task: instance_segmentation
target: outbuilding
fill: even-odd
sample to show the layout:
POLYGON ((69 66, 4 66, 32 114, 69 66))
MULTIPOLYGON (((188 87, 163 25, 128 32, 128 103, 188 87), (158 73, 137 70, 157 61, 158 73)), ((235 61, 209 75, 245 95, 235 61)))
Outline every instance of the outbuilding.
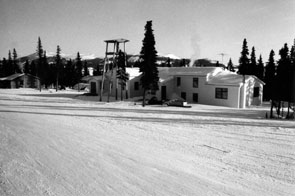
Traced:
POLYGON ((6 77, 0 78, 0 88, 39 88, 40 86, 40 79, 37 77, 30 74, 21 73, 17 73, 6 77))

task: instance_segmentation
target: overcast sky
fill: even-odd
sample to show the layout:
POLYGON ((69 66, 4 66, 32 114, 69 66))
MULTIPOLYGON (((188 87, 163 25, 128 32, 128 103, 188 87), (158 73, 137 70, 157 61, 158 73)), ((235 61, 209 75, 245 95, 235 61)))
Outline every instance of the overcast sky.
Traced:
POLYGON ((141 48, 144 35, 144 27, 147 20, 152 20, 156 44, 156 48, 159 53, 166 54, 172 53, 180 57, 190 58, 192 56, 199 58, 209 58, 215 60, 222 60, 220 53, 227 53, 224 57, 225 64, 230 56, 236 64, 240 55, 243 39, 247 38, 249 49, 255 45, 257 58, 262 53, 263 60, 267 61, 270 50, 274 48, 275 54, 286 42, 290 47, 295 37, 295 0, 186 0, 45 0, 0 0, 0 57, 7 57, 8 50, 15 48, 20 56, 31 54, 36 50, 38 36, 40 35, 44 50, 55 53, 57 44, 61 47, 62 53, 71 54, 79 52, 83 54, 93 54, 104 57, 105 47, 104 39, 125 38, 131 40, 126 46, 127 53, 138 54, 141 48))

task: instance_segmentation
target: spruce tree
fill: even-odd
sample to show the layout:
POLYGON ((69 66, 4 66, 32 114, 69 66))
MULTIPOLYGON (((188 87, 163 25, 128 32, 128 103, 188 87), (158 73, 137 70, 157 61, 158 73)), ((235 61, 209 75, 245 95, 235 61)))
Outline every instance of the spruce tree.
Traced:
POLYGON ((65 73, 64 77, 65 77, 64 81, 65 85, 71 88, 74 86, 75 82, 74 83, 75 74, 75 70, 71 59, 69 60, 68 60, 65 66, 65 73))
POLYGON ((231 59, 230 57, 228 64, 227 69, 232 72, 235 72, 235 70, 233 66, 233 64, 231 59))
POLYGON ((81 59, 80 54, 81 53, 77 52, 76 63, 75 68, 76 66, 76 75, 75 80, 76 78, 76 83, 78 83, 78 91, 80 90, 79 83, 82 77, 82 69, 83 67, 81 59))
POLYGON ((40 37, 38 37, 37 50, 36 49, 38 60, 37 58, 36 74, 38 78, 39 76, 40 84, 39 90, 41 91, 42 87, 41 87, 44 81, 43 78, 44 74, 46 74, 43 69, 43 50, 40 37))
POLYGON ((249 56, 248 58, 249 52, 247 44, 247 40, 245 39, 244 39, 242 49, 241 56, 239 60, 239 66, 238 73, 242 75, 247 75, 249 72, 249 56))
POLYGON ((292 47, 291 46, 290 55, 290 60, 291 68, 290 73, 291 77, 290 82, 291 80, 291 89, 290 94, 291 92, 291 96, 290 98, 291 102, 295 103, 295 40, 294 38, 294 43, 292 47))
POLYGON ((43 78, 43 81, 46 89, 47 89, 49 84, 51 84, 52 71, 50 70, 50 66, 49 66, 46 54, 46 51, 44 50, 42 59, 42 63, 43 69, 42 68, 43 76, 42 74, 43 78))
POLYGON ((280 58, 278 62, 277 73, 276 78, 277 76, 278 90, 279 96, 281 101, 288 101, 288 95, 289 85, 290 77, 289 79, 290 66, 289 49, 286 43, 283 48, 279 51, 280 58))
POLYGON ((32 61, 30 64, 29 73, 34 76, 37 76, 36 66, 35 61, 32 61))
POLYGON ((4 57, 2 62, 1 60, 0 63, 0 77, 5 77, 5 70, 6 62, 5 63, 4 60, 7 61, 6 60, 4 57))
POLYGON ((21 73, 21 71, 18 64, 17 57, 17 53, 14 47, 13 52, 13 72, 16 73, 21 73))
POLYGON ((3 58, 2 64, 2 68, 1 77, 4 77, 9 75, 9 74, 8 71, 9 73, 8 68, 8 63, 6 59, 7 58, 3 58))
POLYGON ((168 57, 167 62, 167 67, 171 67, 171 61, 170 57, 168 57))
POLYGON ((86 76, 89 75, 87 63, 87 62, 85 59, 83 66, 83 68, 84 72, 83 70, 84 74, 82 75, 86 76))
POLYGON ((30 69, 29 71, 30 67, 30 64, 28 60, 28 58, 25 62, 23 72, 26 74, 30 74, 30 69))
POLYGON ((260 54, 258 61, 257 67, 256 69, 255 76, 259 78, 259 79, 263 81, 264 79, 264 66, 263 62, 262 57, 260 54))
POLYGON ((120 50, 118 55, 117 64, 117 76, 116 76, 119 81, 119 83, 121 87, 121 100, 123 100, 123 90, 125 89, 127 80, 129 79, 128 73, 126 71, 126 65, 125 54, 120 50))
POLYGON ((14 74, 15 73, 14 70, 13 66, 13 62, 11 54, 11 52, 9 49, 8 55, 7 70, 7 74, 10 75, 14 74))
POLYGON ((182 59, 180 63, 180 67, 185 67, 186 65, 186 59, 182 59))
POLYGON ((145 26, 145 33, 143 41, 143 45, 140 54, 141 61, 140 66, 140 71, 142 74, 140 81, 141 81, 141 85, 143 89, 143 101, 142 105, 145 106, 145 102, 146 92, 149 90, 155 91, 159 89, 158 84, 159 79, 158 75, 158 71, 156 63, 157 52, 155 48, 155 40, 152 28, 152 21, 147 21, 146 25, 145 26))
POLYGON ((274 57, 275 53, 272 49, 269 55, 269 59, 267 65, 266 63, 265 71, 265 75, 264 79, 265 83, 264 92, 264 98, 266 101, 270 101, 268 100, 272 99, 272 95, 276 92, 274 92, 275 85, 275 81, 276 67, 274 57))
POLYGON ((80 80, 82 76, 82 63, 81 58, 79 52, 77 53, 76 62, 76 71, 78 80, 80 80))
POLYGON ((60 70, 62 65, 61 64, 61 58, 60 54, 61 50, 58 44, 57 48, 55 60, 56 72, 56 91, 58 91, 59 81, 60 74, 60 70))
POLYGON ((255 48, 253 45, 250 57, 250 61, 249 68, 248 72, 245 74, 250 75, 256 75, 257 69, 257 64, 256 59, 255 48))

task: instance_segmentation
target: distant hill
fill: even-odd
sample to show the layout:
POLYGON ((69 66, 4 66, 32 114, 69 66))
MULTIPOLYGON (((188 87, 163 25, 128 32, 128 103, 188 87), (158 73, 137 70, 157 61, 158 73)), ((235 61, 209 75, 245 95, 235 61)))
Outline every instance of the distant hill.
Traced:
MULTIPOLYGON (((169 61, 170 61, 170 66, 175 67, 185 66, 189 66, 190 62, 190 59, 177 57, 176 55, 172 54, 162 55, 164 54, 158 54, 157 59, 157 63, 159 67, 163 67, 167 66, 169 61)), ((86 61, 88 67, 93 67, 91 68, 97 69, 98 65, 101 69, 102 67, 104 62, 104 58, 100 57, 96 57, 93 55, 85 55, 81 54, 82 62, 86 61)), ((218 66, 220 67, 224 67, 226 66, 220 63, 217 64, 217 61, 215 61, 208 59, 197 59, 193 64, 194 67, 214 67, 218 66)), ((128 55, 127 56, 127 66, 130 67, 137 67, 139 62, 140 57, 139 54, 132 55, 130 54, 128 55)), ((31 62, 35 60, 39 58, 38 57, 37 53, 32 53, 32 54, 25 56, 19 58, 20 64, 24 64, 27 59, 30 63, 31 62)), ((76 57, 76 54, 72 55, 61 54, 63 62, 64 61, 65 62, 70 59, 74 62, 76 57)), ((49 63, 54 63, 55 59, 55 53, 49 52, 47 52, 47 59, 49 63)))

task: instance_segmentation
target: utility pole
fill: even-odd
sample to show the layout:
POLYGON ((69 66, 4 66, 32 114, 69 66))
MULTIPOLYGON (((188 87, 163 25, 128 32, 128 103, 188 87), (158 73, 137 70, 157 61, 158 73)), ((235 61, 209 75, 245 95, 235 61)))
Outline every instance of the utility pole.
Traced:
POLYGON ((223 64, 223 60, 224 56, 228 55, 225 53, 220 53, 217 55, 221 55, 222 59, 221 63, 223 64))

